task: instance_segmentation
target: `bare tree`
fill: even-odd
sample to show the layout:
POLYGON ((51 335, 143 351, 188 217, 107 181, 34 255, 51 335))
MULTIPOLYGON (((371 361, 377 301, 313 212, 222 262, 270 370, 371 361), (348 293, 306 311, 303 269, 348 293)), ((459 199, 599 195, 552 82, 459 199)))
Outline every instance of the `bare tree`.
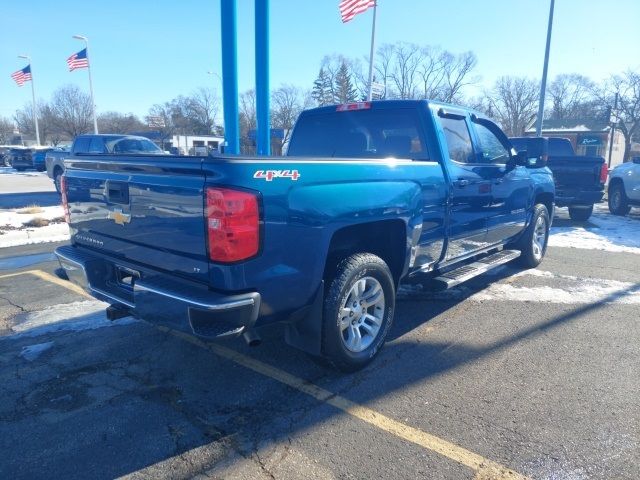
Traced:
POLYGON ((383 99, 387 97, 387 93, 391 80, 391 73, 395 50, 395 46, 391 44, 384 44, 378 48, 376 58, 378 62, 374 65, 374 69, 377 75, 378 81, 384 84, 385 92, 383 99))
MULTIPOLYGON (((60 137, 60 133, 58 129, 58 122, 49 105, 43 100, 38 101, 38 125, 41 142, 45 144, 60 137)), ((30 101, 22 108, 16 111, 14 117, 15 123, 20 133, 29 135, 35 138, 35 128, 33 116, 33 109, 30 101)), ((58 142, 53 141, 54 145, 58 142)))
POLYGON ((575 73, 573 74, 563 74, 556 76, 549 86, 547 94, 552 103, 551 108, 550 118, 561 120, 566 119, 571 119, 594 116, 596 107, 594 104, 594 97, 592 93, 594 89, 594 83, 587 77, 575 73))
POLYGON ((602 104, 613 106, 615 93, 618 92, 618 108, 619 120, 617 126, 623 134, 625 139, 625 146, 624 161, 628 161, 630 157, 632 139, 640 134, 640 73, 632 70, 628 70, 621 75, 617 75, 612 77, 594 92, 602 104))
POLYGON ((427 46, 422 48, 421 54, 422 60, 418 68, 418 73, 420 80, 420 97, 424 99, 442 99, 443 95, 443 83, 445 79, 445 59, 448 58, 446 52, 442 52, 439 48, 427 46))
POLYGON ((485 92, 482 104, 486 107, 482 109, 489 115, 497 119, 501 124, 503 129, 508 136, 517 136, 522 135, 535 116, 538 104, 539 85, 537 81, 522 77, 503 76, 499 78, 490 92, 485 92))
POLYGON ((415 98, 416 88, 416 79, 418 68, 422 60, 422 53, 420 48, 417 44, 403 43, 396 44, 392 73, 391 71, 391 76, 397 95, 400 99, 406 99, 415 98))
POLYGON ((189 97, 189 101, 187 107, 187 117, 191 119, 197 132, 210 135, 213 131, 216 124, 216 120, 220 107, 220 101, 216 94, 215 90, 201 87, 189 97))
POLYGON ((146 129, 145 123, 144 125, 137 116, 132 113, 127 114, 123 114, 119 112, 109 111, 98 115, 98 119, 99 130, 104 133, 126 133, 139 132, 146 129))
POLYGON ((240 97, 239 122, 240 132, 241 152, 244 154, 255 154, 255 148, 254 143, 249 137, 249 131, 256 129, 257 124, 256 101, 256 93, 254 89, 241 93, 240 97))
POLYGON ((72 139, 79 135, 90 131, 92 124, 92 109, 90 96, 83 92, 76 85, 66 85, 56 90, 53 94, 50 106, 55 118, 56 124, 56 128, 72 139))
POLYGON ((0 117, 0 144, 9 144, 13 138, 14 134, 15 127, 12 121, 4 117, 0 117))
POLYGON ((441 61, 444 69, 444 76, 446 80, 445 86, 446 90, 444 91, 442 100, 450 103, 458 100, 459 93, 464 86, 470 85, 478 82, 479 77, 470 75, 477 65, 477 57, 473 52, 468 51, 458 55, 455 55, 445 52, 441 61))
POLYGON ((303 110, 312 106, 313 100, 309 92, 304 92, 299 88, 292 85, 283 85, 272 92, 271 99, 272 106, 271 117, 271 123, 274 128, 280 128, 285 130, 285 136, 283 139, 283 144, 287 143, 291 131, 298 117, 303 110))

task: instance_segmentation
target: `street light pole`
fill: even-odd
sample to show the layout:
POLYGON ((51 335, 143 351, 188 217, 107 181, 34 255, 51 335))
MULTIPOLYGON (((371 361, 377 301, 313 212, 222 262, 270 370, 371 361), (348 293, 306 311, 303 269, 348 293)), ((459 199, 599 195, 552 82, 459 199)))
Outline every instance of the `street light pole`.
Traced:
POLYGON ((37 108, 35 92, 34 81, 34 76, 32 62, 31 57, 26 55, 19 55, 18 58, 22 58, 27 60, 28 62, 31 74, 32 99, 32 112, 34 121, 36 137, 36 143, 38 147, 40 144, 39 128, 37 114, 37 108))
POLYGON ((73 38, 84 41, 85 45, 87 61, 87 67, 89 79, 90 93, 91 96, 92 112, 94 128, 94 133, 98 135, 98 130, 97 121, 95 101, 94 97, 92 81, 91 68, 91 61, 89 57, 88 41, 87 37, 79 35, 73 35, 73 38))
POLYGON ((546 43, 543 71, 540 92, 538 115, 536 123, 536 136, 541 136, 544 107, 545 95, 547 76, 550 46, 553 18, 555 0, 551 0, 546 43))

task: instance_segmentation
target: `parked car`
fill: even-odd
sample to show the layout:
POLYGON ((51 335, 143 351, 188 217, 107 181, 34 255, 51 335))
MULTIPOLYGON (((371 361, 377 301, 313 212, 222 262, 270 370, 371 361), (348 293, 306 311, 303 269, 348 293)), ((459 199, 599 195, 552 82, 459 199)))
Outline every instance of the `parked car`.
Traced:
POLYGON ((52 151, 47 154, 46 160, 46 168, 48 176, 52 179, 58 192, 60 192, 60 179, 65 170, 64 159, 74 156, 92 154, 112 154, 116 155, 129 154, 147 154, 162 155, 166 153, 148 139, 144 137, 125 135, 103 134, 92 134, 77 136, 70 149, 52 151))
POLYGON ((608 197, 608 204, 610 212, 615 215, 627 215, 632 206, 640 206, 640 157, 634 157, 631 162, 624 163, 617 166, 611 171, 609 176, 608 197))
POLYGON ((45 159, 47 153, 53 150, 53 148, 35 148, 32 154, 32 163, 33 167, 38 171, 42 172, 46 170, 46 163, 45 159))
POLYGON ((32 153, 33 155, 32 149, 27 147, 12 147, 8 153, 8 159, 9 165, 13 168, 18 171, 23 171, 29 168, 33 168, 32 153))
POLYGON ((47 174, 53 181, 57 191, 60 193, 60 180, 61 176, 64 171, 64 159, 70 154, 70 146, 64 146, 55 148, 47 152, 45 156, 45 165, 47 174))
POLYGON ((544 137, 514 137, 510 138, 515 149, 529 152, 531 158, 546 158, 548 168, 552 171, 556 189, 556 207, 568 207, 570 218, 577 221, 586 221, 592 214, 594 205, 602 200, 608 173, 608 169, 604 158, 595 156, 580 156, 576 155, 570 140, 564 138, 544 137))
POLYGON ((545 254, 554 206, 553 178, 541 159, 530 163, 525 155, 517 154, 500 127, 481 114, 465 108, 424 101, 378 101, 318 108, 302 112, 293 130, 287 158, 188 157, 89 155, 69 157, 62 183, 62 198, 71 233, 71 244, 55 250, 65 276, 110 305, 106 314, 112 319, 132 315, 210 340, 243 334, 249 344, 259 343, 259 328, 274 322, 284 322, 287 342, 314 355, 320 355, 342 370, 356 370, 369 363, 383 344, 394 318, 396 290, 401 280, 427 282, 433 288, 447 289, 513 259, 526 268, 538 266, 545 254))

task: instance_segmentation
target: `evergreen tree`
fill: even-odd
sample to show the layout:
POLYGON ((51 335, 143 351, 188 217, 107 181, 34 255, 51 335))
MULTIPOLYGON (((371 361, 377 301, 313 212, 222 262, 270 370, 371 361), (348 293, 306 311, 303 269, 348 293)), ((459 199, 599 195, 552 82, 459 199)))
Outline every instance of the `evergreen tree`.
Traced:
POLYGON ((311 93, 312 97, 316 102, 318 106, 324 106, 326 97, 326 91, 325 87, 327 78, 323 68, 321 67, 317 78, 314 82, 314 85, 311 93))
POLYGON ((353 84, 347 63, 343 61, 335 76, 335 95, 334 102, 342 104, 343 103, 356 102, 358 99, 357 91, 353 84))

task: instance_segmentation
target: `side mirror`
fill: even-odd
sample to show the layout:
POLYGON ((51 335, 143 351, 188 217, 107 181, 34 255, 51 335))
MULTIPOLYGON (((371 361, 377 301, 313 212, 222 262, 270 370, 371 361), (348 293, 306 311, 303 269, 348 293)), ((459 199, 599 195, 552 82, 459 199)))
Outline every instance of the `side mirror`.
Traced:
POLYGON ((515 157, 515 161, 516 165, 521 166, 528 168, 541 168, 545 167, 547 163, 547 159, 546 155, 533 156, 529 156, 527 151, 525 150, 523 151, 519 151, 515 157))

